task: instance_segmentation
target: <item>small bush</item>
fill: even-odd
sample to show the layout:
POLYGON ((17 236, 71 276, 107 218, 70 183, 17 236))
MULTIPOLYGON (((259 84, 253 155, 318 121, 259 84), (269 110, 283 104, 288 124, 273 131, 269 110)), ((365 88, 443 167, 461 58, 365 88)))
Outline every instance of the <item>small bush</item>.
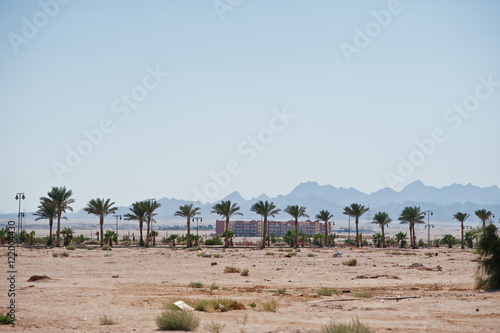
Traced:
POLYGON ((245 269, 241 270, 240 275, 243 276, 248 276, 249 274, 249 269, 247 268, 243 268, 245 269))
POLYGON ((278 303, 276 300, 272 299, 270 300, 260 304, 258 308, 258 311, 265 312, 277 312, 278 308, 278 303))
POLYGON ((62 257, 69 257, 69 252, 65 251, 61 252, 59 255, 62 257))
POLYGON ((315 257, 316 255, 312 253, 310 253, 306 256, 311 257, 315 257))
POLYGON ((197 251, 202 250, 202 247, 201 246, 198 246, 194 247, 188 248, 188 251, 197 251))
POLYGON ((95 248, 91 246, 87 246, 86 249, 88 250, 92 250, 95 248))
POLYGON ((106 251, 110 251, 111 249, 109 245, 105 245, 101 247, 101 250, 106 251))
POLYGON ((0 324, 6 325, 11 324, 15 321, 12 320, 12 318, 8 313, 6 314, 0 314, 0 324))
POLYGON ((354 293, 355 298, 356 297, 363 298, 372 298, 373 296, 373 292, 370 290, 362 290, 354 293))
POLYGON ((335 293, 335 294, 339 294, 340 293, 336 290, 331 288, 323 287, 322 287, 317 290, 318 295, 325 296, 330 296, 335 293))
POLYGON ((190 284, 189 284, 191 288, 203 288, 203 284, 200 282, 190 282, 190 284))
POLYGON ((357 259, 351 259, 347 261, 343 261, 342 264, 346 266, 356 266, 357 264, 357 259))
POLYGON ((286 288, 280 288, 279 290, 278 288, 278 292, 281 296, 282 295, 286 293, 286 288))
POLYGON ((59 253, 55 252, 53 252, 52 255, 54 257, 58 257, 59 255, 59 253))
POLYGON ((434 255, 434 253, 432 252, 425 252, 425 255, 430 257, 434 255))
POLYGON ((226 325, 225 326, 225 322, 215 321, 211 320, 209 324, 204 325, 205 330, 206 330, 212 333, 218 333, 222 332, 226 325))
POLYGON ((223 255, 219 254, 213 254, 213 258, 223 258, 223 255))
POLYGON ((275 253, 271 252, 266 252, 265 255, 272 256, 270 255, 275 255, 275 253))
POLYGON ((113 254, 109 253, 108 253, 103 256, 105 257, 112 257, 113 254))
POLYGON ((248 305, 252 308, 256 308, 256 306, 257 306, 255 302, 253 302, 248 305))
POLYGON ((68 250, 76 250, 76 247, 72 245, 64 247, 68 250))
POLYGON ((351 323, 344 323, 340 322, 338 323, 332 320, 329 324, 324 325, 322 328, 322 333, 373 333, 374 331, 370 328, 359 321, 359 319, 352 319, 351 323))
POLYGON ((100 324, 103 325, 114 325, 118 323, 112 318, 113 317, 107 315, 103 315, 100 319, 100 324))
POLYGON ((155 319, 156 323, 160 330, 174 330, 189 331, 193 331, 197 329, 200 323, 200 319, 196 315, 191 312, 187 312, 182 310, 168 310, 163 312, 160 316, 155 319))
POLYGON ((240 269, 236 267, 230 266, 226 266, 224 270, 224 273, 240 273, 240 269))
POLYGON ((219 289, 219 286, 216 285, 215 282, 210 286, 210 290, 214 290, 219 289))

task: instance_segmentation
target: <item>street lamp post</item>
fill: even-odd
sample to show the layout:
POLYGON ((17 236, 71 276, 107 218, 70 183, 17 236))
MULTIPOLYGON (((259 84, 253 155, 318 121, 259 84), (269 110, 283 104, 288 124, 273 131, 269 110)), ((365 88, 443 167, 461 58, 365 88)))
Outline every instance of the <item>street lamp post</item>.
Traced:
POLYGON ((428 230, 428 248, 430 248, 431 247, 430 242, 430 229, 431 227, 434 228, 434 225, 430 225, 430 216, 434 215, 432 210, 428 210, 423 212, 425 213, 423 214, 427 215, 428 219, 428 222, 426 227, 428 230))
POLYGON ((15 199, 18 200, 19 200, 18 219, 18 226, 17 241, 17 245, 21 244, 20 243, 20 229, 22 221, 21 218, 21 200, 25 200, 25 196, 23 192, 19 192, 21 193, 16 193, 16 195, 15 199))
POLYGON ((116 219, 116 230, 117 240, 118 238, 118 219, 122 220, 122 215, 113 215, 116 219))
POLYGON ((197 234, 197 239, 196 244, 197 246, 199 241, 197 240, 199 239, 198 232, 198 223, 199 221, 202 222, 202 217, 193 217, 193 220, 196 220, 197 234))

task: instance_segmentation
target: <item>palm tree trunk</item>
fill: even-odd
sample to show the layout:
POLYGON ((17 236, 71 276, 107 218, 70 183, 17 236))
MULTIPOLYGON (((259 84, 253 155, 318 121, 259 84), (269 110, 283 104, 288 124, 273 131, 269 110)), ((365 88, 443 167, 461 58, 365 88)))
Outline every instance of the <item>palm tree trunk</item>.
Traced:
POLYGON ((103 224, 103 218, 101 215, 100 220, 100 246, 103 247, 104 245, 104 241, 103 224))
POLYGON ((413 243, 414 245, 412 246, 416 247, 417 246, 416 239, 415 224, 413 224, 413 235, 414 239, 413 243))
POLYGON ((385 241, 385 236, 384 227, 383 223, 381 227, 382 231, 382 238, 383 248, 387 247, 386 246, 385 241))
POLYGON ((150 234, 150 221, 151 217, 149 216, 148 215, 147 225, 146 242, 145 247, 148 248, 149 248, 150 234))
POLYGON ((412 225, 411 222, 409 226, 410 238, 410 247, 413 247, 413 234, 412 225))
POLYGON ((268 217, 264 216, 263 233, 262 241, 261 246, 261 250, 265 248, 266 237, 267 225, 267 218, 268 217))
POLYGON ((226 224, 225 222, 226 227, 225 242, 225 243, 224 247, 227 248, 229 247, 229 217, 226 217, 226 224))
POLYGON ((325 221, 325 247, 328 247, 328 223, 329 222, 325 221))
POLYGON ((463 220, 461 223, 461 249, 464 249, 464 233, 463 230, 464 232, 463 220))
POLYGON ((140 232, 140 243, 143 244, 144 244, 143 235, 143 221, 141 221, 139 222, 140 232))
POLYGON ((359 219, 357 215, 356 217, 355 223, 356 225, 356 246, 359 247, 360 247, 359 235, 358 226, 359 219))
POLYGON ((56 247, 60 247, 60 223, 61 213, 62 213, 59 209, 57 213, 58 217, 57 228, 57 232, 56 247))
POLYGON ((191 237, 190 232, 190 219, 188 216, 187 221, 187 248, 192 247, 191 237))
POLYGON ((298 240, 298 235, 299 237, 298 232, 299 234, 298 229, 298 220, 296 217, 295 222, 295 247, 299 247, 298 240))
POLYGON ((53 243, 53 237, 52 232, 53 222, 51 218, 49 221, 49 235, 50 245, 54 244, 53 243))

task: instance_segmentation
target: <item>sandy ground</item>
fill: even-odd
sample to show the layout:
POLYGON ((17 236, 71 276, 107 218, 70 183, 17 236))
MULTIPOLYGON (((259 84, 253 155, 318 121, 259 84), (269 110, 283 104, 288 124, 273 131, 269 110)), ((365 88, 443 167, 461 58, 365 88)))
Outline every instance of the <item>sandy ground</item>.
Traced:
MULTIPOLYGON (((245 248, 223 251, 219 248, 207 250, 214 254, 221 254, 224 258, 204 258, 182 248, 175 250, 166 247, 149 249, 115 247, 112 251, 78 249, 70 252, 70 257, 53 257, 52 253, 64 249, 18 249, 16 291, 17 326, 0 326, 0 332, 145 332, 158 331, 154 319, 161 313, 164 302, 182 299, 210 298, 216 296, 232 298, 244 304, 247 309, 227 312, 197 312, 202 322, 197 332, 207 332, 204 326, 212 320, 226 322, 225 332, 321 332, 321 326, 331 320, 348 320, 356 317, 379 332, 500 332, 500 292, 486 292, 473 289, 477 257, 470 250, 450 249, 432 249, 439 255, 430 257, 426 256, 427 249, 405 251, 416 255, 392 255, 396 250, 366 248, 358 249, 302 249, 298 256, 284 257, 287 252, 279 252, 277 248, 261 251, 245 248), (278 300, 280 306, 277 313, 255 311, 247 305, 253 302, 259 304, 270 299, 278 300), (249 269, 249 276, 223 273, 225 266, 236 266, 249 269), (340 295, 318 296, 317 289, 321 287, 328 287, 343 291, 340 295), (110 326, 99 325, 102 315, 110 315, 118 322, 110 326), (354 292, 368 289, 373 292, 373 298, 354 298, 354 292), (377 297, 415 296, 419 297, 399 300, 381 300, 377 297), (441 270, 412 269, 407 267, 415 263, 434 269, 440 266, 441 270), (343 266, 342 261, 357 258, 358 265, 353 267, 343 266), (194 289, 188 286, 191 281, 201 281, 206 288, 194 289), (27 282, 32 275, 47 275, 50 279, 27 282), (208 288, 213 282, 220 287, 211 294, 208 288), (286 288, 286 294, 280 295, 275 291, 279 288, 286 288), (352 299, 343 301, 317 302, 322 300, 352 299), (344 252, 339 258, 333 256, 337 251, 344 252), (358 276, 376 276, 380 277, 362 279, 358 276), (265 255, 269 251, 276 255, 265 255)), ((0 305, 5 309, 9 302, 7 281, 3 276, 0 280, 0 305)), ((3 265, 7 268, 7 257, 2 255, 3 265)), ((4 276, 7 269, 2 269, 4 276)))

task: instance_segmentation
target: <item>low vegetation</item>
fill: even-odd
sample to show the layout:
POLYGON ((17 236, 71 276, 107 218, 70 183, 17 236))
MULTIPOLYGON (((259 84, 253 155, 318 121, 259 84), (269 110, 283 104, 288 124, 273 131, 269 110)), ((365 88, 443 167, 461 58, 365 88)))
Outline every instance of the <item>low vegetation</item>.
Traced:
POLYGON ((224 273, 240 273, 240 269, 236 267, 232 266, 226 266, 224 270, 224 273))
POLYGON ((69 257, 69 252, 65 251, 61 252, 56 252, 52 253, 52 256, 55 257, 69 257))
POLYGON ((477 246, 477 251, 480 257, 478 264, 479 264, 476 276, 476 289, 500 289, 500 238, 497 233, 497 229, 495 225, 491 224, 486 226, 479 239, 477 246))
POLYGON ((204 329, 209 332, 214 333, 218 333, 222 332, 226 325, 225 326, 225 322, 211 320, 209 324, 204 325, 204 329))
POLYGON ((197 329, 200 323, 200 320, 194 313, 181 310, 165 310, 160 316, 155 319, 156 323, 160 330, 167 330, 172 331, 176 330, 183 331, 193 331, 197 329))
POLYGON ((322 333, 373 333, 374 331, 369 327, 360 322, 359 319, 352 319, 351 323, 336 322, 332 320, 331 322, 327 324, 322 327, 322 333))
POLYGON ((261 312, 277 312, 279 306, 277 301, 273 299, 271 299, 262 303, 258 306, 257 310, 261 312))
POLYGON ((286 293, 286 288, 280 288, 279 290, 278 288, 278 292, 281 296, 282 295, 286 293))
POLYGON ((342 260, 342 264, 345 266, 356 266, 357 264, 357 259, 349 259, 351 260, 343 261, 342 260))
POLYGON ((322 287, 317 290, 318 295, 325 296, 331 296, 333 294, 339 294, 340 292, 338 290, 330 288, 324 287, 322 287))
POLYGON ((105 245, 101 247, 101 250, 106 251, 110 251, 111 249, 112 248, 108 245, 105 245))
MULTIPOLYGON (((183 300, 184 302, 198 311, 209 312, 224 312, 234 310, 242 310, 246 307, 241 303, 232 299, 228 298, 218 297, 207 299, 187 300, 183 300)), ((172 303, 165 303, 165 310, 174 310, 178 308, 172 303)))
POLYGON ((248 276, 249 274, 249 269, 247 268, 245 268, 241 270, 240 275, 243 276, 248 276))
POLYGON ((76 247, 72 245, 71 245, 64 247, 68 250, 76 250, 76 247))
POLYGON ((11 324, 13 323, 12 318, 8 313, 4 314, 0 314, 0 324, 5 325, 11 324))
POLYGON ((105 314, 100 319, 100 324, 103 325, 114 325, 118 323, 112 318, 112 317, 105 314))
POLYGON ((190 282, 189 286, 192 288, 203 288, 203 284, 200 282, 190 282))
POLYGON ((363 298, 372 298, 373 296, 373 292, 370 290, 362 290, 360 291, 354 292, 354 296, 356 297, 363 298))

